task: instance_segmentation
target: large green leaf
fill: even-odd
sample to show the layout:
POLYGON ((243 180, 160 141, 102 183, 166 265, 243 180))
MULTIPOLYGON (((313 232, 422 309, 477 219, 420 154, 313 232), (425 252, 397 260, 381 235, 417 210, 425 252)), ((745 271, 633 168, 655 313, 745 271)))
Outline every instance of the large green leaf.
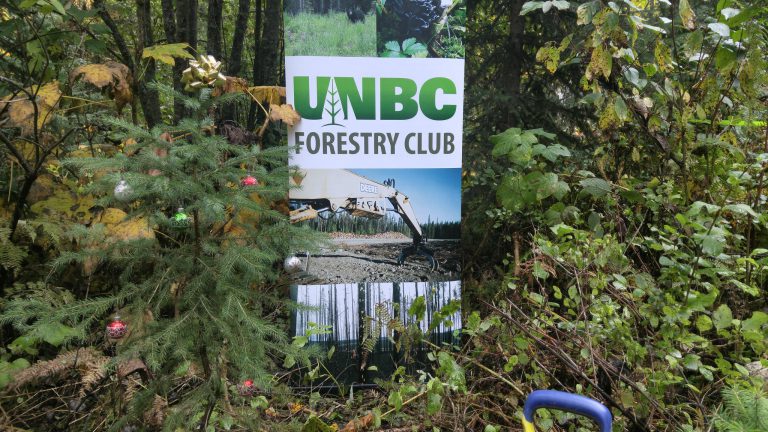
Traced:
POLYGON ((560 182, 557 175, 553 173, 543 173, 539 171, 535 171, 523 176, 518 175, 505 177, 497 190, 497 198, 502 205, 506 208, 513 211, 520 211, 532 204, 554 195, 563 196, 568 190, 568 186, 564 182, 560 182))
POLYGON ((442 407, 442 399, 441 395, 434 393, 429 393, 428 397, 427 410, 428 415, 434 415, 438 413, 442 407))
POLYGON ((68 340, 76 336, 77 332, 71 327, 58 323, 51 323, 49 324, 44 324, 37 328, 36 333, 41 339, 50 344, 58 347, 68 340))
POLYGON ((768 324, 768 314, 760 311, 755 311, 749 319, 742 321, 742 330, 747 331, 761 331, 764 325, 768 324))
POLYGON ((728 305, 723 304, 717 308, 713 314, 713 323, 716 329, 719 330, 725 329, 731 326, 733 318, 732 312, 728 305))
POLYGON ((596 198, 600 198, 606 195, 611 192, 612 188, 611 183, 599 178, 588 178, 580 181, 579 183, 582 187, 584 192, 596 198))
POLYGON ((426 57, 428 53, 427 51, 427 47, 420 43, 414 38, 410 38, 403 41, 402 46, 402 52, 408 56, 417 58, 426 57))
POLYGON ((710 234, 703 236, 701 245, 703 252, 711 256, 716 257, 722 253, 724 246, 724 239, 720 236, 710 234))
POLYGON ((723 38, 727 38, 730 37, 730 29, 728 25, 723 23, 710 23, 708 25, 709 29, 723 38))
POLYGON ((531 1, 524 3, 521 9, 520 15, 525 15, 537 9, 541 9, 543 6, 545 2, 539 1, 531 1))
POLYGON ((175 61, 175 58, 188 59, 195 58, 188 52, 189 45, 186 43, 175 43, 171 44, 166 44, 156 45, 145 48, 142 53, 142 58, 151 58, 170 65, 174 65, 175 61))
POLYGON ((560 144, 555 144, 547 146, 540 144, 533 147, 533 155, 540 155, 546 159, 551 162, 555 162, 559 157, 570 157, 571 155, 570 151, 567 148, 560 144))

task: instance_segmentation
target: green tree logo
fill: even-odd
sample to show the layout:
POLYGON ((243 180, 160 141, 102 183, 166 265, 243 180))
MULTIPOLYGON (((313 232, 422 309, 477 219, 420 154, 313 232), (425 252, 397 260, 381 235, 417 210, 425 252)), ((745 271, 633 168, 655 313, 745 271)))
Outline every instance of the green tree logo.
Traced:
POLYGON ((331 122, 324 125, 322 127, 331 126, 340 126, 344 127, 344 125, 337 123, 336 120, 337 115, 342 112, 341 106, 341 102, 339 97, 339 93, 336 87, 335 78, 332 78, 328 92, 329 98, 327 98, 327 106, 324 111, 331 116, 331 122))

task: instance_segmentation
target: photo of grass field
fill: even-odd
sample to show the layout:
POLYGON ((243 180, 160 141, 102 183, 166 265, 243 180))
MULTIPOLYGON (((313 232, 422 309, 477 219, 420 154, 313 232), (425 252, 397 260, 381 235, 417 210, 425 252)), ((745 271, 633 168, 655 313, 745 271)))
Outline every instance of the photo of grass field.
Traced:
POLYGON ((301 12, 294 14, 285 14, 285 50, 286 56, 335 56, 358 57, 376 57, 376 19, 375 14, 365 14, 365 19, 353 22, 345 11, 331 11, 325 14, 320 14, 308 12, 301 12))

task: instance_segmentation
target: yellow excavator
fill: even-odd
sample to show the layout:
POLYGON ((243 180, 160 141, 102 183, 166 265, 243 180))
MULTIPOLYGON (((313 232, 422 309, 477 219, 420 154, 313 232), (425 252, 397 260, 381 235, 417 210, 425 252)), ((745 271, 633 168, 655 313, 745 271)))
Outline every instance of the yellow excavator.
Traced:
POLYGON ((432 250, 426 247, 426 239, 408 197, 396 189, 394 179, 388 179, 380 183, 344 169, 306 169, 300 171, 290 179, 291 189, 289 195, 291 224, 316 218, 328 218, 338 213, 344 212, 356 217, 382 218, 388 210, 382 203, 386 200, 401 217, 411 231, 413 243, 402 250, 397 260, 399 266, 410 256, 418 255, 426 258, 431 271, 437 270, 438 263, 432 250))

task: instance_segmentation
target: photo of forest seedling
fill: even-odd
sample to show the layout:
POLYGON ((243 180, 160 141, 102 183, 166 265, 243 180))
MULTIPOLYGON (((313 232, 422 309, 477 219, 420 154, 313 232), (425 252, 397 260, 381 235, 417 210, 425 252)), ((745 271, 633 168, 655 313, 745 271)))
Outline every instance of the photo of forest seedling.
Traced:
POLYGON ((466 30, 466 0, 380 0, 376 3, 377 23, 377 52, 380 57, 409 58, 464 58, 464 34, 466 30))
POLYGON ((303 224, 328 235, 332 238, 332 246, 319 255, 311 257, 312 262, 304 265, 308 274, 326 283, 374 282, 405 282, 427 280, 455 280, 459 274, 458 252, 460 233, 460 189, 461 173, 458 169, 411 169, 303 170, 300 175, 293 178, 293 188, 290 193, 291 222, 303 224))
POLYGON ((459 307, 461 300, 461 281, 441 282, 376 283, 308 285, 295 285, 290 288, 290 299, 303 307, 291 312, 291 336, 306 337, 309 346, 319 347, 325 352, 335 353, 324 364, 329 373, 319 377, 313 384, 318 387, 333 386, 335 380, 346 384, 371 382, 375 379, 388 379, 400 365, 412 373, 427 367, 426 345, 417 340, 412 340, 404 333, 423 335, 431 344, 458 343, 458 331, 463 326, 459 307), (441 318, 434 316, 445 308, 447 312, 441 318))
POLYGON ((376 56, 376 18, 370 1, 360 0, 291 0, 285 2, 285 56, 321 56, 372 57, 376 56))

